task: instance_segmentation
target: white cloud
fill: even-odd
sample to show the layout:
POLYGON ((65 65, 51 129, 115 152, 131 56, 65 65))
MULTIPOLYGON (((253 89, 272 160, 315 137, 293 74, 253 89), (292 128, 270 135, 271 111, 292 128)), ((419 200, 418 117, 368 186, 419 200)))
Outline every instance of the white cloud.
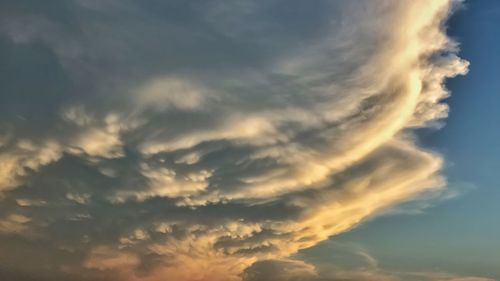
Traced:
POLYGON ((66 198, 71 201, 84 205, 89 203, 91 198, 91 195, 89 194, 78 194, 68 193, 67 195, 66 193, 66 198))
POLYGON ((36 171, 46 165, 58 160, 62 154, 60 146, 56 142, 48 141, 39 145, 27 140, 20 140, 15 142, 13 147, 6 151, 0 151, 0 162, 2 163, 0 166, 0 192, 16 188, 19 185, 23 183, 22 178, 26 176, 31 171, 36 171))

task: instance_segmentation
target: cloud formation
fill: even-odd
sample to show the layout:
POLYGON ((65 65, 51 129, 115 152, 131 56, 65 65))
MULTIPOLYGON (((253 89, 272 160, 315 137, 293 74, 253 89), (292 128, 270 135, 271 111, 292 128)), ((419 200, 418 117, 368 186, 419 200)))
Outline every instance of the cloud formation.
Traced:
POLYGON ((495 281, 495 279, 484 277, 469 276, 446 273, 435 269, 427 272, 409 271, 397 271, 385 269, 380 266, 378 260, 367 252, 363 247, 355 244, 346 244, 330 241, 320 243, 321 251, 329 252, 327 256, 320 255, 312 250, 307 253, 302 252, 291 259, 271 260, 264 260, 256 262, 244 270, 241 278, 245 281, 328 281, 420 281, 495 281), (316 263, 308 263, 302 260, 316 261, 316 263))
POLYGON ((447 273, 439 272, 387 272, 377 269, 369 269, 363 268, 356 270, 342 271, 340 270, 328 276, 322 276, 313 265, 304 263, 305 262, 294 260, 269 260, 255 263, 244 271, 243 278, 244 281, 404 281, 491 281, 495 281, 494 279, 482 277, 466 276, 459 276, 447 273))
POLYGON ((4 273, 13 280, 49 280, 158 281, 209 281, 264 280, 261 272, 271 272, 274 280, 317 280, 314 266, 287 257, 349 229, 389 207, 443 186, 444 179, 438 174, 443 161, 438 154, 418 147, 412 130, 436 125, 448 112, 444 79, 466 73, 468 63, 457 57, 458 45, 445 35, 445 22, 458 1, 449 0, 396 1, 392 0, 340 1, 180 1, 88 0, 58 1, 8 0, 1 3, 0 54, 5 61, 5 77, 0 78, 0 197, 0 259, 4 273))

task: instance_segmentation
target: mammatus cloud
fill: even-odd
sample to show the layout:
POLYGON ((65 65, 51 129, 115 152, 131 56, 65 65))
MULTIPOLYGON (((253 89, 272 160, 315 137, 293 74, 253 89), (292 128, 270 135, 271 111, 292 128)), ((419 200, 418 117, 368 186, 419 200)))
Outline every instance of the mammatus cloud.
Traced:
MULTIPOLYGON (((439 173, 442 163, 440 156, 417 146, 411 130, 434 125, 447 115, 445 79, 467 72, 467 63, 456 56, 459 47, 445 35, 445 22, 458 1, 448 0, 396 1, 384 0, 356 1, 115 1, 13 1, 2 3, 0 53, 6 63, 6 78, 1 78, 0 195, 0 269, 13 280, 41 280, 202 281, 262 280, 264 272, 272 272, 272 280, 318 280, 314 266, 287 257, 347 230, 387 208, 444 185, 439 173)), ((370 272, 352 272, 333 280, 362 280, 370 272)))

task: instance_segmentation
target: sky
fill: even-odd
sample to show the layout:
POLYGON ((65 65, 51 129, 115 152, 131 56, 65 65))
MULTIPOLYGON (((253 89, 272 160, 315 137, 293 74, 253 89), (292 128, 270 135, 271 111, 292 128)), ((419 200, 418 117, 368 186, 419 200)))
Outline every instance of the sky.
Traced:
POLYGON ((432 0, 410 1, 388 0, 271 0, 267 1, 135 0, 2 0, 0 6, 0 280, 15 281, 489 281, 500 280, 499 167, 499 93, 500 51, 497 37, 500 27, 500 3, 496 0, 432 0))

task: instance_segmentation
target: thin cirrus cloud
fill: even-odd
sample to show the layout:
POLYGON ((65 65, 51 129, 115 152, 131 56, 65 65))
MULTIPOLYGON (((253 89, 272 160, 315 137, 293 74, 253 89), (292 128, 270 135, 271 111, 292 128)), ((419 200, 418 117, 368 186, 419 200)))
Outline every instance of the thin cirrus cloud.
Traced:
MULTIPOLYGON (((270 280, 319 280, 312 264, 288 259, 291 255, 347 230, 387 208, 443 186, 445 180, 438 174, 443 161, 438 154, 418 147, 411 130, 435 125, 447 115, 448 107, 440 101, 450 95, 443 85, 444 79, 466 73, 468 63, 457 57, 458 45, 445 35, 445 21, 459 1, 448 0, 416 1, 161 1, 40 1, 18 0, 1 3, 0 56, 6 62, 1 80, 0 191, 0 269, 13 280, 113 280, 132 281, 249 280, 270 270, 277 275, 270 280)), ((351 272, 349 276, 370 273, 351 272)))
POLYGON ((376 268, 349 270, 348 271, 338 270, 334 273, 325 275, 320 273, 313 265, 296 260, 267 260, 269 261, 258 262, 254 263, 251 267, 247 268, 242 276, 244 281, 338 281, 403 281, 401 280, 415 281, 496 281, 494 279, 481 277, 467 276, 461 276, 440 272, 389 272, 376 268))

